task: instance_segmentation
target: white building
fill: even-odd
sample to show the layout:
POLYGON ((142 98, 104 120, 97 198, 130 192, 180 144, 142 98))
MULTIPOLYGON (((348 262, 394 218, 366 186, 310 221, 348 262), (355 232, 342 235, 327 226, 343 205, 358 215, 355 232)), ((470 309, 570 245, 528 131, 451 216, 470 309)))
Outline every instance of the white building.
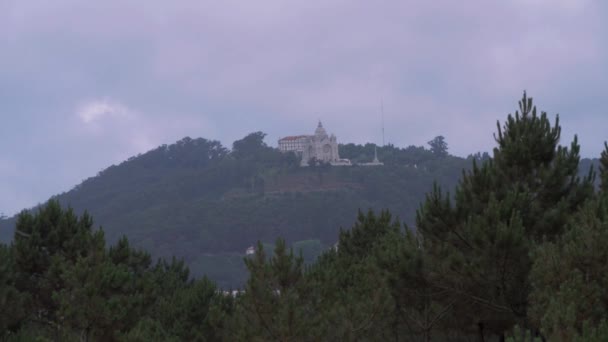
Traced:
POLYGON ((301 166, 308 166, 310 161, 314 159, 321 162, 328 163, 335 166, 352 165, 348 159, 340 159, 339 155, 337 139, 335 135, 328 135, 320 121, 313 135, 307 135, 291 136, 283 138, 278 141, 279 149, 284 152, 292 151, 301 156, 301 166))
POLYGON ((309 136, 303 135, 299 135, 297 136, 288 136, 283 138, 279 140, 278 144, 279 150, 283 152, 287 152, 291 151, 295 152, 299 155, 301 155, 308 143, 309 136))

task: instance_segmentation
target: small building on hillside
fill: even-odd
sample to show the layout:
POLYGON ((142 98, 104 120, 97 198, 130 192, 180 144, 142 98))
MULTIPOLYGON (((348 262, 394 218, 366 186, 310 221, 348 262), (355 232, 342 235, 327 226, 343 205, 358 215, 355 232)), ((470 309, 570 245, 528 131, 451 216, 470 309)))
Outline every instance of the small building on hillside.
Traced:
POLYGON ((247 255, 251 255, 255 254, 255 248, 254 246, 250 246, 250 247, 246 249, 245 254, 247 255))

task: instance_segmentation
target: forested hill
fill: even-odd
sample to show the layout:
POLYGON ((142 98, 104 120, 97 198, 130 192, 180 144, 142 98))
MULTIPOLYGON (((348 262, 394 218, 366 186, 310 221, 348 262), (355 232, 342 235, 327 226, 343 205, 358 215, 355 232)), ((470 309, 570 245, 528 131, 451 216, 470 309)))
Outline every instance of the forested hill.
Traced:
MULTIPOLYGON (((257 131, 234 143, 231 150, 214 141, 185 138, 172 145, 165 145, 108 168, 65 193, 55 196, 61 204, 72 207, 78 212, 88 211, 103 228, 108 242, 113 243, 125 234, 135 246, 145 248, 155 256, 184 258, 195 275, 206 274, 224 287, 239 286, 246 276, 242 260, 245 249, 259 241, 270 243, 281 236, 290 244, 301 250, 309 261, 322 250, 335 243, 340 227, 349 228, 356 219, 358 210, 387 208, 405 222, 412 226, 416 210, 435 181, 447 190, 455 186, 464 168, 468 168, 474 158, 481 159, 489 156, 477 154, 466 159, 448 155, 445 149, 416 147, 400 148, 391 145, 377 148, 378 156, 385 166, 332 167, 324 164, 301 169, 296 155, 282 153, 264 143, 264 134, 257 131)), ((359 163, 373 160, 375 145, 340 145, 341 156, 359 163)), ((14 218, 0 222, 0 238, 6 242, 13 234, 14 218)), ((588 169, 590 161, 583 168, 588 169)))

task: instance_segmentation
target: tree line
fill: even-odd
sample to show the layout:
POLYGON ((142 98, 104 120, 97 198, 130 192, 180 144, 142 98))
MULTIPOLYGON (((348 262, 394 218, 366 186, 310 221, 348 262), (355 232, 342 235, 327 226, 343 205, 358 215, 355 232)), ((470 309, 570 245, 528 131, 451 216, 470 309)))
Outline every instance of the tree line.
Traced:
POLYGON ((12 244, 0 246, 0 330, 5 340, 194 341, 446 341, 605 341, 608 337, 607 311, 608 307, 608 249, 608 143, 601 155, 599 168, 579 176, 579 147, 576 136, 568 146, 560 145, 561 132, 558 117, 552 122, 545 112, 539 112, 525 92, 517 111, 496 127, 496 145, 490 158, 472 158, 453 193, 435 185, 420 206, 413 225, 405 225, 388 211, 360 211, 355 224, 348 230, 340 230, 338 243, 309 265, 280 238, 271 252, 259 242, 255 254, 243 260, 250 274, 244 286, 233 295, 224 292, 206 278, 192 279, 185 264, 177 259, 152 261, 149 254, 132 247, 126 237, 107 248, 102 229, 95 229, 89 214, 78 215, 53 200, 36 213, 23 212, 18 219, 12 244))

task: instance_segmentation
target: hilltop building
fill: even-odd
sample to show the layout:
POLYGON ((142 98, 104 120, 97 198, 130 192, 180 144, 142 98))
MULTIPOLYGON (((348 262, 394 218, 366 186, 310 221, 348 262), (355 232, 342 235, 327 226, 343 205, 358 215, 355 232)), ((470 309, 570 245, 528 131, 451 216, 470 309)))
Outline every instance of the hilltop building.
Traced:
POLYGON ((279 150, 283 152, 287 152, 292 151, 301 156, 304 150, 307 146, 309 136, 305 135, 299 135, 297 136, 288 136, 280 139, 278 144, 279 150))
POLYGON ((334 134, 328 135, 320 120, 314 134, 315 135, 306 135, 290 136, 279 139, 278 143, 280 151, 287 152, 294 152, 301 157, 301 166, 308 166, 311 160, 315 160, 337 166, 350 166, 351 162, 347 159, 340 159, 339 155, 337 139, 334 134))

